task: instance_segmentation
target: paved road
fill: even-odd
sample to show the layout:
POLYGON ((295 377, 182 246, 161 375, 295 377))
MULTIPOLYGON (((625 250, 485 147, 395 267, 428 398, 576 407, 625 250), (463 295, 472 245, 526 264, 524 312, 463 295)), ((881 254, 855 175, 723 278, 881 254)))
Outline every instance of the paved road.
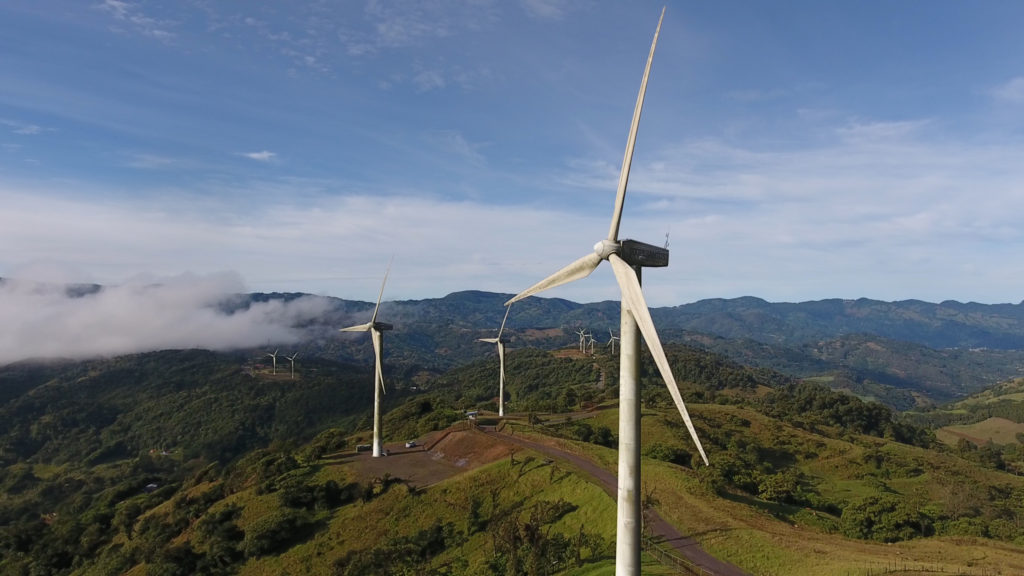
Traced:
MULTIPOLYGON (((679 554, 715 576, 751 576, 738 567, 715 558, 702 549, 697 541, 683 535, 673 526, 653 511, 650 520, 653 533, 659 536, 679 554)), ((596 479, 608 494, 613 498, 617 498, 617 479, 616 475, 582 456, 568 452, 555 447, 500 432, 503 439, 538 452, 564 460, 596 479)), ((499 434, 491 430, 484 430, 490 434, 499 434)))

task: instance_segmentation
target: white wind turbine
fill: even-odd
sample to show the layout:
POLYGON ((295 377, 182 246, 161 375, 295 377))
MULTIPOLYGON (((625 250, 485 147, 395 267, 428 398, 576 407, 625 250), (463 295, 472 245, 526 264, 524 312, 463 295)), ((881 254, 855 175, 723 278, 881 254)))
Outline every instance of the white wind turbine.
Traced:
POLYGON ((611 347, 611 354, 614 355, 615 353, 615 343, 620 337, 615 336, 612 329, 610 327, 609 330, 610 338, 607 345, 611 347))
POLYGON ((339 331, 348 332, 370 332, 375 354, 374 412, 373 423, 373 457, 381 457, 381 419, 380 408, 381 394, 385 392, 382 373, 382 351, 383 345, 382 341, 383 331, 394 329, 393 325, 377 321, 377 316, 383 292, 390 269, 390 264, 383 281, 375 308, 370 322, 340 329, 339 331))
POLYGON ((294 379, 294 368, 295 358, 297 358, 299 352, 295 352, 292 356, 286 356, 284 357, 291 361, 291 379, 294 379))
POLYGON ((609 235, 594 246, 594 251, 570 264, 509 300, 507 305, 547 289, 586 277, 606 259, 610 262, 621 293, 620 402, 616 566, 616 576, 636 576, 640 574, 641 501, 640 478, 640 413, 638 381, 640 338, 641 333, 705 464, 708 460, 682 399, 654 325, 641 288, 640 275, 642 267, 668 266, 668 249, 631 240, 619 240, 618 236, 632 156, 652 61, 664 13, 663 9, 651 46, 633 116, 618 184, 609 235))
POLYGON ((594 353, 594 348, 596 340, 593 337, 592 333, 587 332, 586 336, 587 340, 586 341, 586 347, 589 348, 589 352, 592 356, 594 353))
POLYGON ((504 359, 505 345, 508 341, 502 338, 503 329, 507 319, 510 309, 510 305, 506 310, 504 318, 496 338, 480 338, 478 341, 496 344, 499 358, 499 390, 498 413, 499 417, 503 417, 504 391, 505 372, 504 367, 504 359))
POLYGON ((583 352, 585 351, 585 344, 586 334, 585 330, 581 328, 575 332, 579 337, 579 343, 580 351, 583 352))
POLYGON ((276 362, 278 350, 277 348, 273 353, 268 353, 265 355, 272 357, 273 361, 273 365, 272 374, 276 375, 276 362))

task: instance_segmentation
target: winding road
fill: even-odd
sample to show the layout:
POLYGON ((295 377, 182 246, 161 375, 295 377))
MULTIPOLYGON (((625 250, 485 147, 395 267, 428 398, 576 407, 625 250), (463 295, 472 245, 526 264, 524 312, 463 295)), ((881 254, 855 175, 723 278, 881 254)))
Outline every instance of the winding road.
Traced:
MULTIPOLYGON (((663 542, 668 545, 676 552, 705 571, 715 576, 750 576, 750 574, 733 565, 717 559, 702 549, 697 541, 682 534, 673 526, 662 518, 655 510, 650 518, 652 532, 663 538, 663 542)), ((500 433, 491 428, 477 428, 487 434, 499 436, 504 440, 567 462, 597 480, 606 492, 613 498, 617 498, 617 478, 615 474, 599 466, 585 457, 562 450, 556 447, 536 442, 504 433, 500 433)))

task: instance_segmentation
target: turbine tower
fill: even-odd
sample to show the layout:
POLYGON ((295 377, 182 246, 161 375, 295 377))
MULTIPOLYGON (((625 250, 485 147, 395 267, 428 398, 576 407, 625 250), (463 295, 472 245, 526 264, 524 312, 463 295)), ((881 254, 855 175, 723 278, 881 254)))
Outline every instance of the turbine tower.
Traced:
POLYGON ((618 240, 619 229, 635 142, 652 61, 664 13, 664 7, 652 42, 633 115, 617 189, 614 208, 608 236, 594 245, 594 251, 570 264, 509 300, 507 305, 547 289, 562 285, 588 276, 605 260, 609 261, 621 291, 621 321, 619 447, 616 561, 616 576, 639 576, 641 547, 640 412, 638 381, 640 341, 641 334, 705 464, 708 460, 683 401, 654 325, 641 288, 641 271, 643 267, 668 266, 668 249, 631 240, 618 240))
POLYGON ((278 350, 277 348, 273 353, 268 353, 265 355, 272 357, 273 361, 273 365, 272 374, 276 375, 276 362, 278 350))
POLYGON ((585 344, 586 334, 585 330, 581 328, 575 332, 579 337, 579 343, 580 351, 583 352, 585 351, 585 344))
POLYGON ((291 361, 291 379, 294 379, 294 366, 295 358, 297 358, 299 352, 295 352, 292 356, 286 356, 284 357, 291 361))
POLYGON ((484 338, 478 339, 478 341, 496 344, 499 358, 499 390, 498 413, 499 417, 503 417, 504 391, 505 372, 504 367, 504 357, 505 345, 508 341, 502 338, 503 329, 507 319, 510 310, 510 306, 508 306, 498 334, 497 338, 484 338))
POLYGON ((385 392, 382 373, 382 352, 383 344, 382 339, 384 331, 393 329, 393 325, 377 321, 377 317, 383 292, 390 270, 390 263, 385 275, 371 320, 367 323, 339 329, 343 332, 370 332, 375 354, 374 401, 373 434, 373 457, 381 457, 381 416, 380 412, 381 394, 385 392))

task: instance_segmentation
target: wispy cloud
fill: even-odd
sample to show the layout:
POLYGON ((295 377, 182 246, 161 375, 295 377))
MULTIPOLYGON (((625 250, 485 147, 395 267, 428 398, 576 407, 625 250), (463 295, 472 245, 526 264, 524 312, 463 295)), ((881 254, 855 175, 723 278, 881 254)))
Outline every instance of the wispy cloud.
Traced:
POLYGON ((242 153, 241 155, 250 159, 259 161, 264 162, 268 162, 272 161, 277 157, 276 153, 264 150, 263 151, 257 152, 242 153))
POLYGON ((425 70, 420 72, 413 77, 413 83, 419 92, 426 92, 439 89, 444 88, 446 84, 445 80, 441 72, 437 70, 425 70))
POLYGON ((139 154, 133 154, 128 161, 127 165, 133 168, 146 169, 166 169, 176 167, 182 162, 170 157, 151 154, 139 154))
POLYGON ((106 0, 95 6, 100 10, 108 13, 118 22, 127 25, 133 32, 162 41, 169 41, 177 35, 169 29, 175 25, 172 21, 159 19, 146 15, 138 5, 124 0, 106 0))
POLYGON ((569 2, 562 0, 522 0, 523 7, 531 17, 552 20, 557 20, 563 17, 567 9, 569 2))
POLYGON ((439 131, 428 134, 427 139, 433 148, 438 149, 444 153, 459 159, 459 162, 467 162, 477 165, 482 165, 486 163, 485 157, 480 151, 485 145, 470 143, 461 132, 447 130, 449 131, 439 131))
POLYGON ((34 124, 11 120, 4 119, 0 119, 0 125, 8 127, 11 133, 22 135, 37 135, 46 131, 50 131, 53 129, 48 129, 34 124))
POLYGON ((1024 76, 1020 76, 1014 78, 1003 84, 994 88, 991 94, 998 100, 1013 103, 1024 103, 1024 76))

